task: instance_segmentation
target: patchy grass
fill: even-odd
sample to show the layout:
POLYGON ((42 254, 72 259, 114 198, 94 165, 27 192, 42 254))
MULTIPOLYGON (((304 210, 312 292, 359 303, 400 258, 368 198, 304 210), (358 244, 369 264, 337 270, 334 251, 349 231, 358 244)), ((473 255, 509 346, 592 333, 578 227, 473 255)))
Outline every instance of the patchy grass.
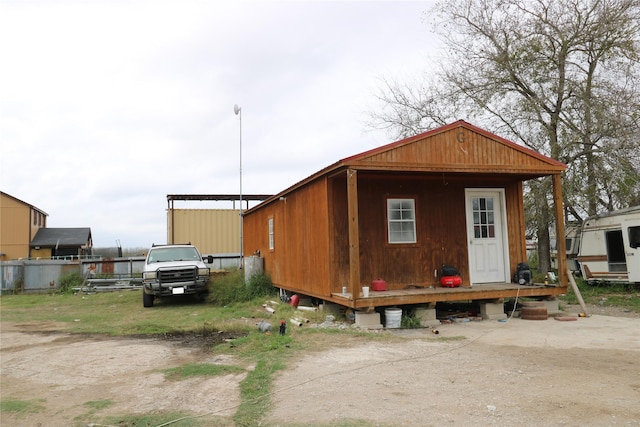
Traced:
POLYGON ((103 400, 93 401, 89 401, 84 403, 84 406, 93 410, 99 410, 104 409, 113 405, 115 403, 111 400, 109 399, 105 399, 103 400))
POLYGON ((185 413, 173 412, 175 413, 152 414, 138 415, 112 416, 106 417, 102 424, 95 424, 96 426, 123 427, 154 427, 161 426, 182 427, 224 427, 230 425, 228 420, 224 419, 218 419, 211 417, 195 417, 185 413))
POLYGON ((44 410, 44 399, 23 400, 10 398, 0 400, 0 413, 12 413, 21 414, 36 413, 44 410))
POLYGON ((178 367, 163 370, 166 378, 170 380, 175 381, 193 377, 209 377, 220 376, 230 374, 237 374, 245 372, 243 368, 231 365, 221 365, 203 363, 199 364, 190 364, 178 367))
MULTIPOLYGON (((583 299, 586 304, 590 304, 606 306, 615 306, 638 313, 640 313, 640 289, 634 288, 629 288, 629 286, 624 284, 616 284, 606 283, 594 286, 587 284, 583 279, 577 278, 576 283, 583 299)), ((574 305, 579 303, 576 295, 571 286, 569 285, 567 295, 560 298, 561 302, 574 305)))
POLYGON ((152 308, 142 308, 141 291, 126 291, 83 295, 60 294, 46 295, 3 295, 0 299, 0 308, 3 322, 23 323, 54 323, 57 330, 74 333, 104 334, 117 336, 128 335, 153 335, 175 330, 180 331, 191 331, 202 328, 224 330, 232 329, 247 332, 247 322, 237 321, 243 317, 265 318, 270 315, 259 308, 262 300, 221 308, 209 304, 199 303, 190 298, 179 298, 163 300, 152 308))

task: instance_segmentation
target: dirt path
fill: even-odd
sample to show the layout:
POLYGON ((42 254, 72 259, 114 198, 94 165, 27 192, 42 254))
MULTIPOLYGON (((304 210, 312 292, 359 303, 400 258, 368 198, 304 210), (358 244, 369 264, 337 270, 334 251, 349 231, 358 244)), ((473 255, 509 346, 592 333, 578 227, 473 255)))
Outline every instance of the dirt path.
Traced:
POLYGON ((240 401, 238 385, 245 375, 229 375, 211 378, 196 378, 180 381, 168 381, 161 370, 191 363, 213 363, 234 364, 228 356, 205 353, 199 346, 185 346, 179 342, 156 339, 120 339, 90 338, 75 335, 56 333, 28 332, 35 326, 41 329, 47 325, 21 325, 8 327, 4 324, 0 341, 0 393, 3 400, 8 398, 39 401, 44 410, 31 414, 0 413, 0 425, 15 426, 67 427, 77 425, 76 419, 94 411, 91 402, 112 402, 99 412, 99 419, 106 415, 143 414, 159 411, 178 411, 198 415, 213 414, 217 417, 228 417, 232 415, 240 401))
MULTIPOLYGON (((441 325, 437 336, 427 329, 390 331, 407 339, 399 343, 369 343, 302 355, 274 381, 273 411, 265 419, 267 425, 320 425, 353 419, 370 426, 485 425, 516 426, 540 425, 589 426, 640 426, 640 318, 596 315, 570 322, 511 319, 507 322, 479 321, 441 325)), ((82 338, 66 334, 45 334, 31 332, 28 326, 3 325, 0 343, 2 399, 39 399, 43 408, 39 413, 19 415, 4 413, 0 415, 0 424, 16 426, 73 426, 77 417, 93 413, 100 419, 107 414, 147 413, 155 411, 178 411, 201 415, 213 413, 220 423, 232 425, 230 418, 239 402, 239 383, 244 375, 231 375, 219 378, 200 378, 175 382, 167 381, 159 370, 191 362, 234 363, 226 356, 214 355, 197 348, 160 340, 104 339, 82 338), (112 405, 103 409, 93 409, 86 402, 112 400, 112 405)))
POLYGON ((640 319, 596 316, 571 322, 510 319, 507 323, 484 321, 439 326, 438 341, 430 340, 425 330, 405 330, 395 332, 413 340, 401 344, 371 344, 339 351, 330 351, 304 357, 275 382, 278 405, 269 419, 275 422, 328 422, 349 419, 366 419, 373 425, 406 426, 476 425, 529 426, 550 425, 583 426, 640 425, 640 319), (459 341, 453 337, 467 337, 459 341))

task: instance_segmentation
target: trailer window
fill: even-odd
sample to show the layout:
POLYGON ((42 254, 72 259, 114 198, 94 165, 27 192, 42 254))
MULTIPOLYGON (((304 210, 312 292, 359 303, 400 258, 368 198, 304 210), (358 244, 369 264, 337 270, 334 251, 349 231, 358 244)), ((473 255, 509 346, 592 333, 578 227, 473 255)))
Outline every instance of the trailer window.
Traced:
POLYGON ((388 232, 388 242, 392 244, 412 243, 416 243, 415 203, 414 199, 387 199, 387 206, 388 232))
POLYGON ((606 237, 607 253, 609 268, 609 272, 622 272, 626 271, 626 260, 623 241, 622 230, 607 231, 605 235, 606 237))
POLYGON ((628 228, 628 234, 630 247, 636 249, 640 247, 640 226, 633 226, 628 228))
POLYGON ((274 244, 274 223, 273 218, 269 218, 268 221, 268 242, 269 250, 274 250, 275 245, 274 244))

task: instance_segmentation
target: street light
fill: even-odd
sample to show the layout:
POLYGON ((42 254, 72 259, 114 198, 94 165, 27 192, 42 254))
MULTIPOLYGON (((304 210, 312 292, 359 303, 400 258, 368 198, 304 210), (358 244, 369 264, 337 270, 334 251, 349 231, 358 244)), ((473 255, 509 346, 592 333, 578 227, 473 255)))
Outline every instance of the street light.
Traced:
POLYGON ((243 267, 243 222, 242 191, 242 113, 241 115, 242 109, 236 103, 234 106, 234 111, 235 115, 239 116, 239 184, 240 182, 239 191, 239 199, 240 209, 239 219, 240 225, 240 269, 244 268, 243 267))

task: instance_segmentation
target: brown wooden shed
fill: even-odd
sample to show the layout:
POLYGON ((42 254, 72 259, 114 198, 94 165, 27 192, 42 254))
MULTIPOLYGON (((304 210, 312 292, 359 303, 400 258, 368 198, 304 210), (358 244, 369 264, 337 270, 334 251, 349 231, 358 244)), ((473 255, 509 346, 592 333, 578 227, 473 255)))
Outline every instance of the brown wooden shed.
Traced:
MULTIPOLYGON (((354 308, 430 303, 442 301, 490 300, 516 296, 551 297, 566 292, 567 280, 564 256, 559 261, 559 283, 554 286, 537 285, 521 286, 510 282, 517 264, 527 260, 526 252, 523 195, 523 181, 544 176, 553 176, 553 195, 557 236, 564 235, 562 208, 561 175, 566 165, 465 122, 457 122, 343 159, 286 189, 244 213, 244 255, 259 252, 264 259, 264 268, 276 287, 354 308), (442 264, 454 265, 461 272, 462 286, 454 288, 441 287, 438 275, 442 264), (368 298, 362 295, 362 287, 379 278, 386 282, 386 291, 370 291, 368 298)), ((565 248, 558 247, 558 253, 565 254, 565 248)), ((564 245, 564 239, 558 239, 559 246, 564 245)))

